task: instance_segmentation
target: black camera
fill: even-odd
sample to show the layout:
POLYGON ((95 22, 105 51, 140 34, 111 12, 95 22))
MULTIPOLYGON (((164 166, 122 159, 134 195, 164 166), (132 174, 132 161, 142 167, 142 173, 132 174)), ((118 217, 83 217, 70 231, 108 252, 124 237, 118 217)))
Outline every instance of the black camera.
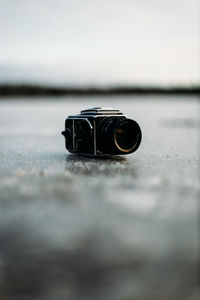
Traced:
POLYGON ((142 135, 140 127, 136 121, 128 119, 119 109, 95 107, 90 109, 84 110, 79 114, 68 117, 65 122, 65 131, 62 132, 65 138, 66 149, 70 152, 76 154, 94 156, 117 155, 122 155, 131 153, 137 150, 141 141, 142 135))

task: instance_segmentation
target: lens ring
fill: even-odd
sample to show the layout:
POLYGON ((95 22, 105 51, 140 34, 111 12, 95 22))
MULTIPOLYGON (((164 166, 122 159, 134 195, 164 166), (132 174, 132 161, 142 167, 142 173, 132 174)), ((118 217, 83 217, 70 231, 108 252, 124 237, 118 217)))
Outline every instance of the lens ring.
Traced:
POLYGON ((130 119, 126 119, 121 122, 120 123, 116 129, 114 133, 114 141, 115 145, 119 151, 120 150, 123 153, 130 153, 136 151, 140 144, 141 140, 141 130, 139 126, 135 121, 130 119))

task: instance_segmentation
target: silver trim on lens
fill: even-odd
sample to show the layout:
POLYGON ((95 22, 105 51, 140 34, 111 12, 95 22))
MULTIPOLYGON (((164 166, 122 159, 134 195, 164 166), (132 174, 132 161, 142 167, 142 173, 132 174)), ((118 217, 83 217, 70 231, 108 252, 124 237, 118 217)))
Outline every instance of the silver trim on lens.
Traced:
POLYGON ((131 152, 134 148, 135 146, 135 144, 133 145, 134 146, 128 149, 125 149, 120 147, 117 141, 116 135, 116 131, 117 131, 116 129, 114 136, 114 141, 117 148, 121 151, 125 153, 131 152))

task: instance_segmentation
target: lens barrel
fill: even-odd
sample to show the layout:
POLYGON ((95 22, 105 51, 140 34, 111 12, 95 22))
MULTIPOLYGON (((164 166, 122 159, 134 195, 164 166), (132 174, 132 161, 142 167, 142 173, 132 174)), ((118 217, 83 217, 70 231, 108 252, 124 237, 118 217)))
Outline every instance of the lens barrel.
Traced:
POLYGON ((141 142, 142 136, 140 127, 137 122, 131 119, 123 118, 114 118, 113 117, 104 119, 101 125, 100 134, 100 141, 102 150, 110 154, 128 154, 133 152, 137 150, 141 142))

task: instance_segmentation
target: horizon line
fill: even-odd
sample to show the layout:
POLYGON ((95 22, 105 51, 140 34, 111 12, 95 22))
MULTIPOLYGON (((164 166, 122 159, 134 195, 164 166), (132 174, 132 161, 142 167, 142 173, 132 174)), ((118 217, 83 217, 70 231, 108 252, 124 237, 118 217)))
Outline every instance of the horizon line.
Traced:
POLYGON ((150 94, 178 94, 182 95, 186 94, 195 95, 200 95, 200 85, 183 86, 185 85, 170 85, 166 86, 160 85, 143 85, 139 84, 135 85, 103 85, 105 86, 93 85, 82 86, 78 85, 76 86, 72 85, 58 86, 59 85, 29 84, 24 83, 16 84, 12 84, 0 83, 0 97, 8 96, 67 96, 102 95, 119 95, 150 94))

